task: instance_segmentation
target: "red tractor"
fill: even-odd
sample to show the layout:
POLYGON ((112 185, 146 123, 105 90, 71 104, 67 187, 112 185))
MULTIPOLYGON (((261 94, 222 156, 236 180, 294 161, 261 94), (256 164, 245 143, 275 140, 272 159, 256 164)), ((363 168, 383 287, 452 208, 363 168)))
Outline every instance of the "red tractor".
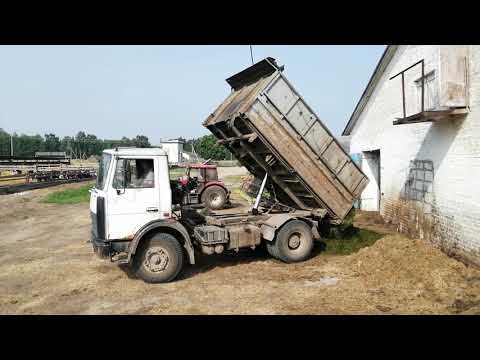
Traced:
POLYGON ((185 175, 179 178, 178 182, 182 189, 183 198, 182 200, 183 204, 195 205, 196 204, 202 204, 206 207, 212 210, 218 210, 224 208, 229 202, 230 193, 225 186, 224 181, 218 180, 217 165, 199 164, 189 164, 185 166, 186 170, 185 175))

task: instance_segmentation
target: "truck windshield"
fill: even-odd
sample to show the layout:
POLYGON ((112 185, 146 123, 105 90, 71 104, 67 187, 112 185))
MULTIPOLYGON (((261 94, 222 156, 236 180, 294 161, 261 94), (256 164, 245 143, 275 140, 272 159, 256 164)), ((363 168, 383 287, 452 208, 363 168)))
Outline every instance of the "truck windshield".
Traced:
POLYGON ((99 168, 97 176, 96 187, 99 190, 103 190, 104 188, 106 178, 107 178, 109 166, 110 166, 112 156, 109 154, 103 154, 103 155, 100 161, 99 168))

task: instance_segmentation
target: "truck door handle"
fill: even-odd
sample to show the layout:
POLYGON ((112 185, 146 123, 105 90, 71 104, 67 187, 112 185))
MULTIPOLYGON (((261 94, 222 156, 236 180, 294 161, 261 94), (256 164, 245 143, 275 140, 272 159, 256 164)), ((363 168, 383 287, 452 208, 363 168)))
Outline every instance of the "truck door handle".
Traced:
POLYGON ((150 207, 146 208, 146 211, 149 212, 158 212, 159 210, 158 208, 154 207, 150 207))

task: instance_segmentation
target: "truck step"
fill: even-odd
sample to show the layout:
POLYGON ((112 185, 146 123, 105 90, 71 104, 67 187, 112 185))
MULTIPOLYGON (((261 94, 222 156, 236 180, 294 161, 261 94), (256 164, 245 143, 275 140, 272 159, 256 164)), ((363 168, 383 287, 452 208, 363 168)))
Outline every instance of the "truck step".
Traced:
POLYGON ((124 264, 128 262, 128 253, 124 252, 120 253, 118 253, 112 256, 111 258, 111 262, 115 262, 117 264, 124 264))

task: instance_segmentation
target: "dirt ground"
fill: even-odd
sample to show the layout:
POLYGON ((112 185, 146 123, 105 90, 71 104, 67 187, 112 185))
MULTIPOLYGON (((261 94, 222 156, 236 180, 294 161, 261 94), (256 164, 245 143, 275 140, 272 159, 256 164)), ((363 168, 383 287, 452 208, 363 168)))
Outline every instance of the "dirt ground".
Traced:
MULTIPOLYGON (((198 265, 186 267, 178 280, 168 284, 148 285, 130 275, 127 270, 95 257, 88 242, 90 222, 88 204, 66 205, 45 204, 38 201, 46 194, 64 188, 74 188, 85 184, 71 184, 53 188, 36 190, 26 193, 0 196, 0 314, 455 314, 480 314, 480 271, 454 260, 423 241, 407 239, 384 226, 375 214, 361 213, 356 218, 356 226, 383 232, 385 236, 369 247, 347 256, 322 254, 320 245, 315 248, 314 256, 306 262, 286 265, 269 257, 265 250, 248 251, 235 255, 197 256, 198 265)), ((241 175, 244 170, 229 169, 220 176, 241 175)), ((237 206, 244 204, 238 198, 232 202, 237 206)))

